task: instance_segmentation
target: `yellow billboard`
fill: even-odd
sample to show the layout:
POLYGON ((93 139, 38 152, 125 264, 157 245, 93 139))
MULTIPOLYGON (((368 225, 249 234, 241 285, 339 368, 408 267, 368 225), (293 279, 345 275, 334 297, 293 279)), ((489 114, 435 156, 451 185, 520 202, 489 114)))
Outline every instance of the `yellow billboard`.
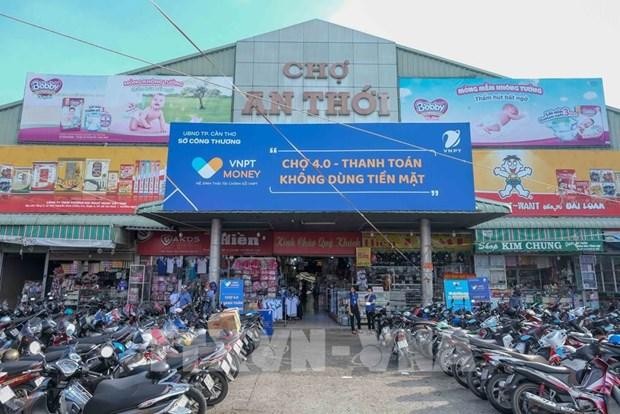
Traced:
POLYGON ((476 196, 483 198, 509 203, 513 210, 513 216, 620 216, 620 151, 600 150, 508 150, 474 150, 473 155, 476 196))
POLYGON ((164 193, 166 171, 167 147, 104 147, 82 146, 2 146, 0 150, 0 213, 93 213, 132 214, 140 204, 160 200, 164 193))

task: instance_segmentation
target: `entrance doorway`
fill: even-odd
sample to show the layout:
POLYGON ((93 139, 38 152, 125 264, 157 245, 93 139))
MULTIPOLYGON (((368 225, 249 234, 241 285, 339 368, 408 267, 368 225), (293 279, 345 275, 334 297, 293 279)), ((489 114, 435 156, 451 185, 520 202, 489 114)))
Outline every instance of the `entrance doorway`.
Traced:
POLYGON ((0 278, 0 299, 7 301, 10 307, 14 307, 21 299, 23 289, 27 282, 35 282, 30 284, 31 286, 42 285, 46 254, 30 253, 21 254, 17 253, 4 253, 0 278))

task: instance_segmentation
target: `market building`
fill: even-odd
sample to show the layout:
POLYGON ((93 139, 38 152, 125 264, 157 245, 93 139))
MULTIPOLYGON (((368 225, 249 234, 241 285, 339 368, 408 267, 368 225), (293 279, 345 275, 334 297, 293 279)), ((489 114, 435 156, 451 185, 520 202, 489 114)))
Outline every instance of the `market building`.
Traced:
POLYGON ((486 277, 496 298, 520 284, 531 301, 535 292, 544 292, 545 300, 582 298, 590 301, 617 295, 620 275, 620 110, 605 106, 601 79, 531 80, 509 79, 328 22, 312 20, 206 51, 208 58, 196 53, 118 76, 89 77, 28 74, 25 100, 0 107, 0 200, 0 298, 14 301, 26 281, 45 281, 48 290, 55 282, 88 298, 105 286, 111 298, 126 296, 126 301, 164 301, 181 280, 243 278, 245 306, 256 306, 257 301, 274 301, 282 287, 302 290, 318 281, 321 303, 340 321, 344 320, 343 306, 350 283, 374 286, 386 292, 379 298, 404 307, 443 296, 443 280, 486 277), (307 194, 296 199, 279 194, 302 186, 315 187, 321 171, 334 171, 333 192, 328 202, 307 194), (426 196, 406 198, 402 192, 406 185, 428 191, 426 196), (338 147, 339 136, 355 137, 358 147, 338 147), (329 154, 352 154, 363 145, 372 152, 336 158, 329 154), (409 133, 399 128, 398 123, 422 123, 409 133), (236 193, 222 187, 254 182, 236 193), (306 155, 320 164, 300 165, 306 155), (262 197, 257 190, 278 183, 262 197), (535 104, 549 110, 534 114, 535 104), (457 126, 469 121, 469 132, 457 126), (222 197, 213 192, 217 181, 222 197))

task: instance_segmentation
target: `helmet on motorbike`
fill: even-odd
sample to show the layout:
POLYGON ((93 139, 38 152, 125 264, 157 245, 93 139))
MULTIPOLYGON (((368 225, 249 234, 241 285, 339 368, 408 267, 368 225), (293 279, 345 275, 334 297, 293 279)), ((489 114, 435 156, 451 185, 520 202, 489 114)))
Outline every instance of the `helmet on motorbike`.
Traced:
POLYGON ((2 358, 2 362, 4 362, 15 361, 19 359, 19 352, 15 349, 9 349, 3 353, 2 358))
POLYGON ((620 346, 620 334, 613 334, 608 336, 608 342, 612 345, 620 346))
POLYGON ((7 324, 5 323, 9 323, 11 322, 11 318, 9 316, 5 316, 1 318, 0 319, 0 323, 7 324))
POLYGON ((74 312, 72 308, 67 308, 66 310, 65 308, 64 314, 68 316, 73 315, 74 312))

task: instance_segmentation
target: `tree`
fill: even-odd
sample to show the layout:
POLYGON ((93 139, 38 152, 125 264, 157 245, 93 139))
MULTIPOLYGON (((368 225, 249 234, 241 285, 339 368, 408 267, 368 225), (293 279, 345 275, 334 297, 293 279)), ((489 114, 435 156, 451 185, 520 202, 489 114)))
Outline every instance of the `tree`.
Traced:
POLYGON ((196 86, 198 87, 190 88, 186 88, 183 92, 185 95, 196 98, 199 100, 199 107, 200 111, 205 109, 203 102, 204 97, 208 94, 209 90, 204 86, 196 86))

